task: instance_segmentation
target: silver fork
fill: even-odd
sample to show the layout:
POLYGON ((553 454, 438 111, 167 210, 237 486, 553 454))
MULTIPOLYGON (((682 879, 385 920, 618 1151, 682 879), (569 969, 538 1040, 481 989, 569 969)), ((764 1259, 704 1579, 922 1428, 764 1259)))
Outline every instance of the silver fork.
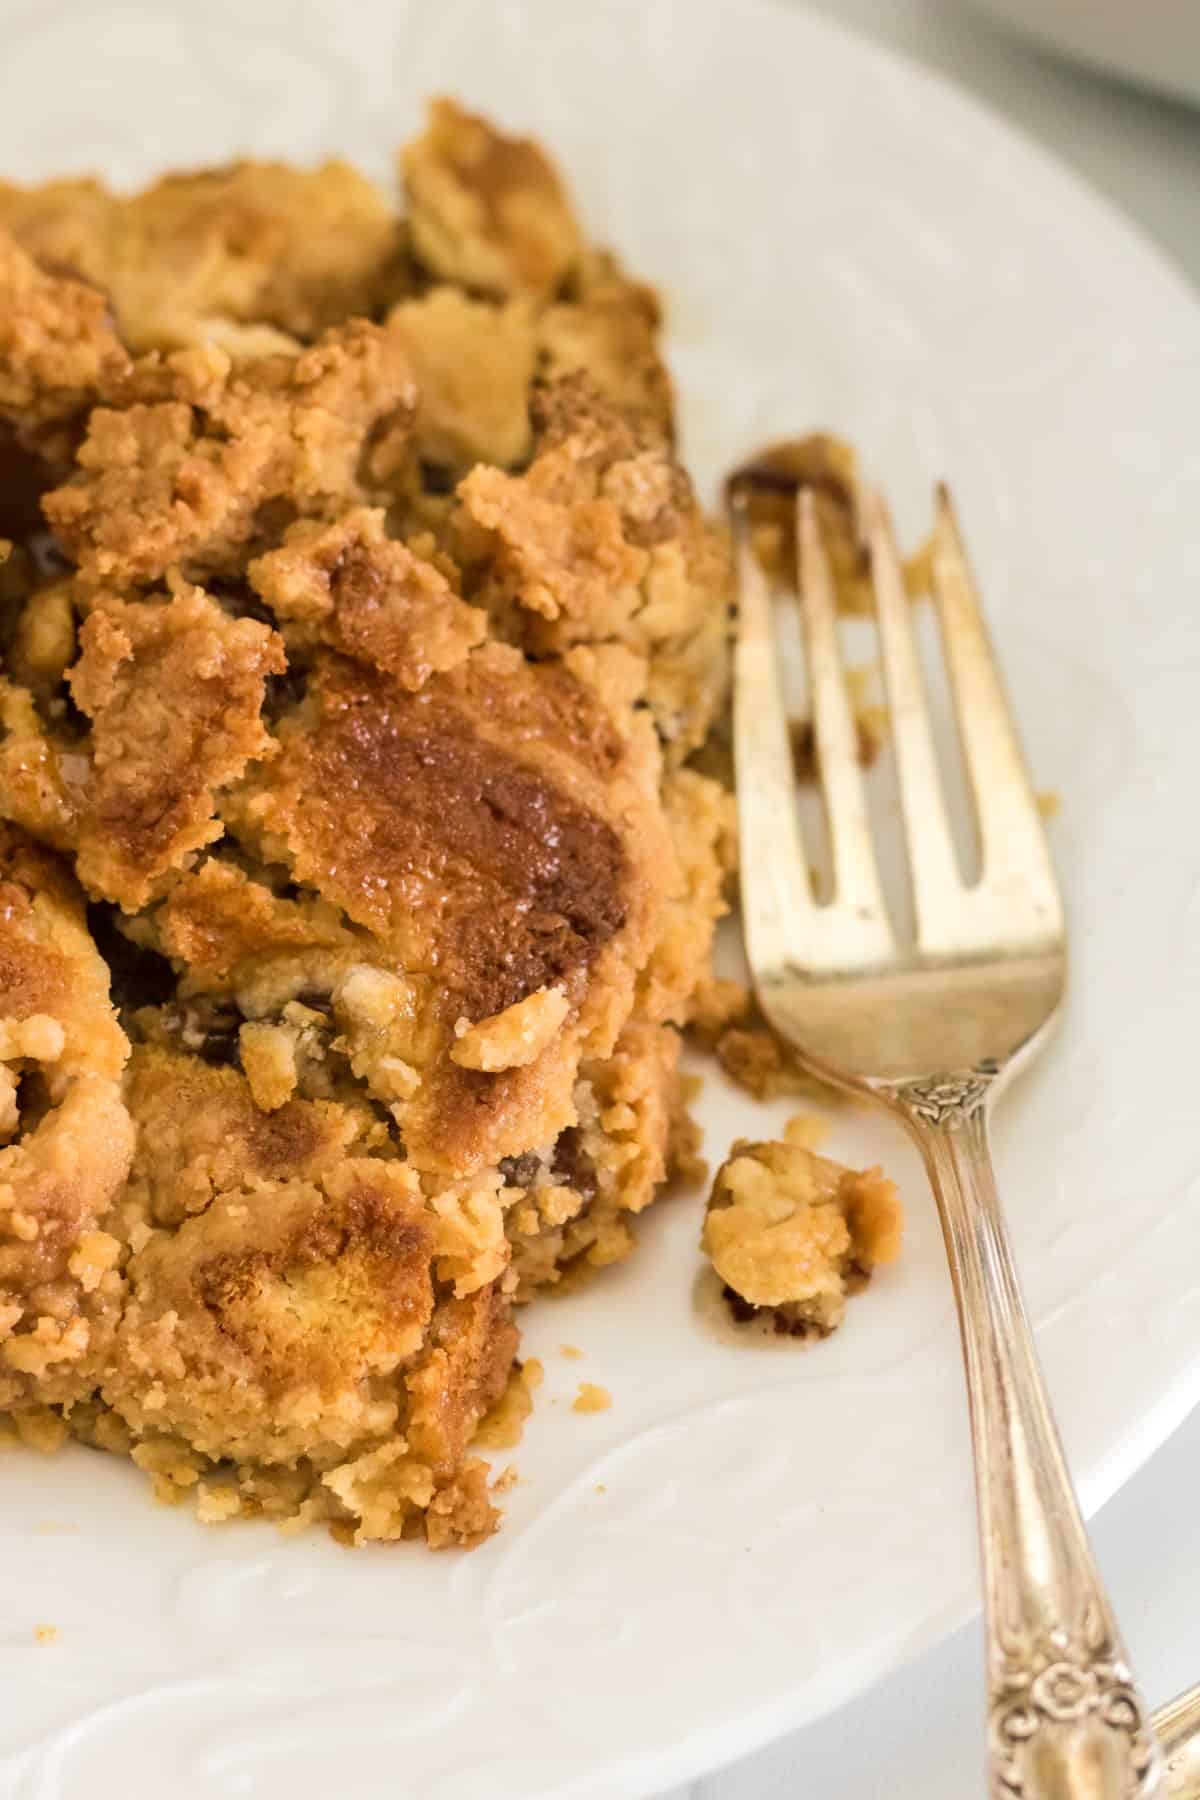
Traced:
POLYGON ((977 820, 981 875, 969 886, 960 873, 949 826, 899 557, 883 500, 868 496, 864 513, 916 923, 915 945, 899 944, 881 890, 838 643, 833 588, 810 491, 798 496, 799 583, 818 763, 832 865, 832 898, 817 903, 801 842, 787 719, 778 678, 770 590, 751 547, 746 489, 735 476, 729 490, 738 569, 740 618, 735 668, 735 753, 739 798, 744 933, 755 989, 767 1019, 817 1074, 876 1099, 900 1115, 920 1148, 938 1204, 960 1322, 974 1453, 987 1641, 989 1793, 997 1800, 1145 1800, 1165 1793, 1162 1758, 1089 1545, 1040 1373, 995 1186, 988 1145, 988 1110, 1010 1075, 1036 1052, 1062 1002, 1066 969, 1064 918, 1054 870, 948 495, 938 492, 933 561, 935 598, 977 820))

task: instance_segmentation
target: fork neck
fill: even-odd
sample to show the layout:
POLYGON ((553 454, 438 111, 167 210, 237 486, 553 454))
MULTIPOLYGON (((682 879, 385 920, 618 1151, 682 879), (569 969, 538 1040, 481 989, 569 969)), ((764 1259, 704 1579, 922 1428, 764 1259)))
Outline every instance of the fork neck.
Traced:
POLYGON ((995 1061, 985 1060, 966 1070, 938 1073, 931 1077, 887 1084, 886 1095, 911 1125, 930 1127, 937 1129, 953 1129, 963 1125, 975 1115, 984 1113, 989 1099, 1000 1078, 1001 1068, 995 1061))

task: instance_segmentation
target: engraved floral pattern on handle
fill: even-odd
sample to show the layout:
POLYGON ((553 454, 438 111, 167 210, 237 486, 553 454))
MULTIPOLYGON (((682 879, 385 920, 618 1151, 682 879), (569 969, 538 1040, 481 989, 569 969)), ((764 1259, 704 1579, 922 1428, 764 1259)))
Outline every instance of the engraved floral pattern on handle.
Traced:
POLYGON ((958 1127, 983 1105, 998 1073, 998 1066, 991 1062, 982 1062, 973 1069, 952 1074, 942 1073, 927 1079, 906 1083, 897 1090, 896 1097, 900 1104, 925 1123, 941 1128, 958 1127))
POLYGON ((988 1062, 891 1088, 918 1141, 937 1200, 958 1308, 971 1419, 988 1648, 989 1779, 991 1800, 1153 1800, 1165 1792, 1163 1763, 1096 1566, 1039 1370, 996 1188, 988 1141, 987 1102, 999 1070, 988 1062))
POLYGON ((1033 1640, 1007 1634, 989 1673, 989 1720, 993 1759, 994 1800, 1041 1800, 1041 1790, 1030 1788, 1025 1778, 1035 1744, 1056 1732, 1070 1732, 1082 1722, 1098 1723, 1118 1739, 1116 1749, 1128 1768, 1128 1793, 1136 1800, 1147 1800, 1159 1790, 1162 1770, 1147 1715, 1124 1655, 1095 1613, 1088 1627, 1076 1637, 1059 1627, 1033 1640))

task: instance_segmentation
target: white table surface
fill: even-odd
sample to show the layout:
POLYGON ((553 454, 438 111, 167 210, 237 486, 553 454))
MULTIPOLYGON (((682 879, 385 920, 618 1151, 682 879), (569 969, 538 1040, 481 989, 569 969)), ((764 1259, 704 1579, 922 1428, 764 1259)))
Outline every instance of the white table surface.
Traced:
MULTIPOLYGON (((1073 166, 1124 210, 1195 283, 1200 284, 1200 112, 1113 85, 1049 59, 993 27, 960 0, 808 0, 821 11, 943 72, 1073 166)), ((982 1660, 977 1630, 960 1632, 935 1651, 840 1712, 728 1769, 672 1792, 672 1800, 984 1800, 980 1765, 982 1734, 982 1660)), ((1200 1410, 1093 1522, 1094 1542, 1125 1630, 1129 1651, 1153 1704, 1200 1679, 1200 1410)))

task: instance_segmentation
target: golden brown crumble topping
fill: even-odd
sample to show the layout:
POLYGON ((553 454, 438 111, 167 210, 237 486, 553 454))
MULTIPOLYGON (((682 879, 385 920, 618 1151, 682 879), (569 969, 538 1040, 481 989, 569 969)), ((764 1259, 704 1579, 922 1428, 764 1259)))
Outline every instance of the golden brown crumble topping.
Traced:
POLYGON ((394 677, 401 687, 415 691, 433 674, 452 670, 486 635, 485 615, 458 599, 438 569, 386 534, 383 509, 354 508, 329 525, 300 521, 286 533, 283 546, 250 563, 248 574, 251 585, 274 614, 290 651, 303 653, 322 643, 394 677))
POLYGON ((7 234, 0 229, 0 419, 14 428, 19 443, 49 452, 55 462, 70 456, 71 432, 105 385, 124 376, 130 362, 113 328, 103 293, 83 283, 43 271, 7 234))
POLYGON ((524 462, 530 446, 529 391, 535 373, 537 348, 533 310, 523 301, 497 305, 469 296, 454 286, 437 286, 423 296, 402 302, 388 317, 388 331, 402 343, 410 358, 419 396, 414 440, 421 461, 462 475, 477 461, 508 467, 524 462))
POLYGON ((703 740, 717 713, 726 685, 726 629, 723 607, 713 605, 712 595, 726 593, 730 578, 725 540, 702 516, 685 476, 662 439, 616 412, 581 374, 553 387, 539 409, 540 428, 535 459, 521 477, 480 466, 459 487, 467 519, 483 533, 486 561, 473 596, 493 614, 502 630, 535 654, 567 651, 573 646, 617 642, 645 659, 644 693, 670 760, 678 761, 703 740))
POLYGON ((286 348, 291 340, 307 341, 348 316, 369 315, 398 287, 401 229, 384 195, 348 165, 334 160, 311 172, 277 164, 239 162, 221 169, 169 175, 138 195, 113 195, 96 181, 61 181, 26 190, 0 182, 0 222, 47 269, 72 274, 108 298, 124 342, 136 352, 214 342, 234 354, 286 348))
POLYGON ((92 413, 73 475, 43 500, 44 514, 88 585, 151 585, 176 567, 193 580, 241 570, 248 549, 262 547, 282 518, 334 516, 347 505, 369 498, 394 468, 410 433, 416 392, 404 346, 384 329, 359 318, 333 328, 296 355, 278 354, 238 362, 210 344, 140 359, 125 376, 106 385, 92 413))
POLYGON ((398 1402, 385 1385, 420 1348, 434 1307, 431 1275, 432 1225, 415 1184, 401 1164, 348 1158, 318 1183, 274 1181, 263 1189, 221 1194, 170 1233, 154 1231, 129 1260, 130 1294, 119 1329, 114 1367, 104 1381, 105 1398, 134 1429, 180 1433, 203 1456, 285 1461, 302 1454, 320 1464, 340 1460, 363 1436, 379 1436, 397 1421, 398 1402))
POLYGON ((236 973, 262 959, 308 950, 316 952, 352 946, 355 939, 338 909, 313 894, 290 899, 278 896, 262 881, 254 879, 234 863, 211 856, 172 887, 154 920, 159 943, 171 960, 188 970, 189 985, 201 991, 228 986, 236 973))
POLYGON ((251 619, 232 619, 199 588, 184 588, 169 599, 127 602, 106 596, 87 618, 80 634, 80 657, 67 678, 75 704, 91 723, 77 842, 77 873, 92 893, 133 910, 155 896, 173 871, 187 866, 199 849, 222 833, 215 816, 218 792, 274 747, 260 716, 266 680, 286 667, 280 640, 266 627, 251 619))
POLYGON ((205 1211, 215 1196, 260 1188, 271 1181, 316 1183, 336 1170, 345 1160, 388 1136, 365 1103, 359 1108, 324 1100, 294 1100, 278 1111, 265 1112, 255 1105, 245 1076, 232 1066, 213 1066, 185 1049, 148 1045, 136 1047, 130 1061, 126 1099, 140 1126, 127 1193, 141 1218, 156 1228, 176 1226, 191 1214, 205 1211))
POLYGON ((119 1086, 127 1047, 108 1000, 108 972, 86 928, 81 893, 55 858, 10 827, 0 825, 0 1205, 0 1407, 68 1402, 92 1390, 104 1366, 121 1304, 120 1235, 112 1229, 112 1213, 130 1166, 134 1132, 119 1086))
POLYGON ((61 731, 54 731, 43 718, 33 693, 0 675, 0 818, 20 826, 42 842, 59 849, 69 849, 77 829, 79 802, 87 764, 61 731))
POLYGON ((674 431, 674 396, 670 378, 657 349, 662 316, 658 298, 653 289, 626 277, 613 257, 604 252, 586 251, 572 279, 570 299, 557 301, 540 316, 537 333, 541 368, 546 377, 559 377, 582 371, 605 401, 626 417, 647 424, 670 442, 674 431))
POLYGON ((473 291, 499 295, 554 293, 577 262, 582 245, 579 228, 558 175, 538 146, 528 139, 506 136, 446 98, 433 102, 427 132, 405 149, 402 162, 414 254, 433 276, 473 291))
POLYGON ((486 646, 456 670, 411 695, 380 673, 344 658, 319 658, 301 706, 279 724, 278 755, 260 765, 230 813, 234 829, 370 931, 410 940, 409 966, 428 968, 425 940, 438 940, 437 971, 473 1018, 497 1011, 550 981, 566 978, 624 927, 634 905, 628 856, 600 804, 594 757, 603 757, 610 781, 638 796, 634 777, 623 777, 627 751, 604 720, 588 717, 589 696, 558 669, 534 667, 500 646, 486 646))

